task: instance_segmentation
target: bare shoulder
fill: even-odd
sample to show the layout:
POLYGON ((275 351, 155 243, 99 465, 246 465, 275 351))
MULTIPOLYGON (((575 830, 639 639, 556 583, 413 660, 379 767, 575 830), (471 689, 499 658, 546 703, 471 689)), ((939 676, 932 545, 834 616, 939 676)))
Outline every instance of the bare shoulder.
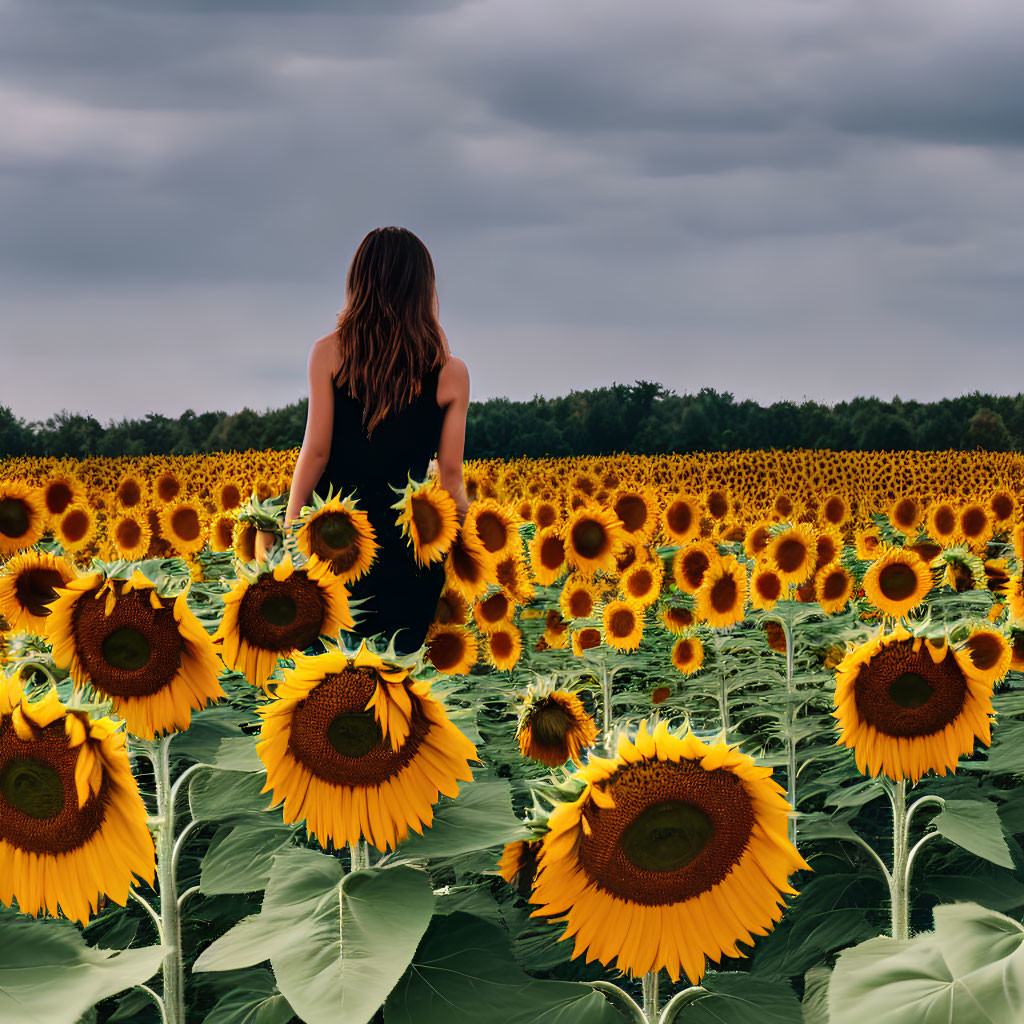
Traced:
POLYGON ((331 332, 315 341, 311 347, 310 354, 311 361, 331 372, 332 377, 340 365, 340 351, 337 343, 338 337, 337 332, 331 332))
POLYGON ((462 359, 451 355, 439 372, 437 388, 437 404, 443 408, 455 400, 468 401, 470 384, 468 368, 462 359))

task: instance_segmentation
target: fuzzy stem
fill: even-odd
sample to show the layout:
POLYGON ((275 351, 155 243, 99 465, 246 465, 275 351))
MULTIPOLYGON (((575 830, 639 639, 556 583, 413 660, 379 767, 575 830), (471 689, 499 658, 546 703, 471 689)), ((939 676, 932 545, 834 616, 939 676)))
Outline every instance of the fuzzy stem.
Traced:
POLYGON ((174 734, 170 733, 142 746, 152 761, 156 786, 157 816, 160 822, 157 838, 157 868, 163 941, 169 947, 162 964, 163 996, 167 1024, 184 1024, 184 989, 179 910, 175 872, 175 822, 170 775, 170 742, 174 734))
POLYGON ((612 726, 611 722, 612 700, 612 681, 606 665, 602 663, 601 667, 602 675, 602 699, 603 703, 602 716, 603 744, 608 755, 612 757, 612 726))
POLYGON ((649 1024, 657 1024, 659 1013, 659 972, 655 970, 645 974, 642 979, 643 1005, 643 1011, 649 1024))
POLYGON ((893 814, 893 859, 890 883, 892 938, 898 940, 909 939, 908 840, 906 802, 906 780, 901 780, 889 788, 893 814))
POLYGON ((649 1024, 649 1021, 641 1007, 633 1000, 631 996, 618 986, 610 982, 596 980, 587 982, 591 987, 605 995, 609 1002, 627 1012, 637 1024, 649 1024))
MULTIPOLYGON (((787 800, 792 808, 788 821, 790 841, 796 846, 797 830, 797 767, 795 730, 796 708, 791 699, 788 711, 787 750, 788 757, 787 768, 787 800)), ((781 618, 786 650, 786 676, 787 694, 792 695, 794 687, 794 657, 793 624, 788 615, 781 618)))
POLYGON ((692 1005, 707 991, 700 985, 689 987, 673 996, 664 1008, 657 1024, 669 1024, 676 1019, 680 1011, 686 1006, 692 1005))
POLYGON ((160 1011, 162 1024, 168 1024, 168 1019, 165 1005, 163 1000, 155 991, 144 984, 140 984, 136 987, 148 994, 156 1004, 160 1011))

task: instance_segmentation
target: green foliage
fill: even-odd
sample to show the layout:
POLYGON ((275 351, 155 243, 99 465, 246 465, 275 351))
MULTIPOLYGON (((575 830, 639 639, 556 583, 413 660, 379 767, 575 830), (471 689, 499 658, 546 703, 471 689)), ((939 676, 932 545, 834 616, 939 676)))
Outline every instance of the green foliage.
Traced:
POLYGON ((924 933, 904 942, 882 937, 872 939, 841 953, 833 973, 829 990, 830 1024, 860 1024, 869 1019, 874 1024, 939 1024, 974 1021, 990 1024, 1019 1024, 1024 997, 1024 926, 1014 920, 971 903, 935 907, 935 932, 924 933))
POLYGON ((120 951, 87 946, 80 930, 66 921, 33 919, 0 906, 0 1020, 28 1024, 74 1024, 93 1005, 111 995, 145 982, 158 970, 164 951, 163 947, 155 945, 120 951))

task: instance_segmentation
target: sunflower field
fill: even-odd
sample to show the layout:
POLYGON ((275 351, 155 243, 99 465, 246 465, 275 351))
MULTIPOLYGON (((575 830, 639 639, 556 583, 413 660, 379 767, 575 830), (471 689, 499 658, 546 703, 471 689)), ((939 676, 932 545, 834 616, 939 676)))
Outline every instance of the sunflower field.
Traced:
POLYGON ((394 517, 420 566, 443 563, 446 583, 423 647, 403 654, 400 635, 362 637, 351 583, 374 574, 377 536, 355 493, 314 495, 300 517, 282 526, 297 451, 122 459, 0 461, 0 1021, 12 1024, 289 1024, 904 1024, 1022 1024, 1024 1010, 1024 457, 1015 453, 771 451, 466 462, 470 506, 463 522, 434 475, 395 491, 394 517), (257 558, 256 531, 275 532, 266 558, 257 558))

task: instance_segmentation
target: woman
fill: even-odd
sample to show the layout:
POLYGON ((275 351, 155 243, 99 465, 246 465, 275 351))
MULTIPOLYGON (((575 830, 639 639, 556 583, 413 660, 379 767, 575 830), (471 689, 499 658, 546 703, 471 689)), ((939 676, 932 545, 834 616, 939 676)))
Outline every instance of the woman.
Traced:
MULTIPOLYGON (((425 479, 435 452, 441 485, 454 498, 460 525, 470 504, 463 483, 463 456, 470 379, 464 361, 450 355, 446 336, 437 321, 438 305, 433 261, 419 237, 399 226, 371 230, 358 247, 347 275, 345 308, 338 315, 338 329, 314 342, 308 362, 309 403, 305 435, 293 475, 284 525, 286 529, 315 491, 325 498, 330 484, 343 498, 354 490, 358 509, 367 513, 379 546, 369 572, 351 586, 351 599, 368 598, 363 606, 353 606, 357 633, 364 638, 382 632, 388 641, 397 630, 396 649, 410 654, 422 646, 444 584, 443 562, 418 567, 410 544, 396 524, 398 512, 391 507, 400 497, 390 488, 425 479)), ((262 562, 275 534, 263 531, 256 538, 257 560, 262 562)))

